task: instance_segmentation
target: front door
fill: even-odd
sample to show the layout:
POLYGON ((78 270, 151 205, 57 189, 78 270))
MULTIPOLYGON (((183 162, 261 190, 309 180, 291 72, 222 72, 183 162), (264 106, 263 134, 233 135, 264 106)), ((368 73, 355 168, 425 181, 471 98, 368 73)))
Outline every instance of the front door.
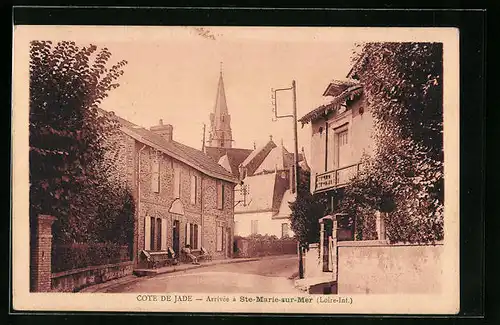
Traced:
POLYGON ((173 242, 172 244, 174 246, 172 247, 177 257, 178 255, 179 257, 179 235, 180 227, 179 220, 174 220, 173 225, 173 236, 172 234, 173 242))

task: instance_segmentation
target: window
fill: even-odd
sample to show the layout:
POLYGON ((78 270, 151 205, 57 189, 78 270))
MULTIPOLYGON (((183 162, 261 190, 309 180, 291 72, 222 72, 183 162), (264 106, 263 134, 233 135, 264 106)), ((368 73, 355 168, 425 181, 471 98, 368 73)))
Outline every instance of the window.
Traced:
POLYGON ((339 168, 345 166, 348 162, 348 145, 347 147, 348 141, 348 131, 349 130, 345 129, 341 131, 336 133, 336 139, 335 143, 336 147, 336 158, 337 166, 335 167, 339 168))
POLYGON ((149 249, 151 250, 155 250, 155 219, 154 217, 150 217, 150 233, 149 238, 150 240, 149 247, 150 245, 149 249))
POLYGON ((234 234, 237 235, 239 234, 239 223, 238 221, 234 221, 234 234))
POLYGON ((200 248, 199 241, 199 232, 198 225, 194 224, 196 225, 193 225, 192 245, 193 249, 198 249, 200 248))
POLYGON ((175 165, 174 168, 174 198, 180 198, 181 175, 181 171, 179 167, 180 166, 175 165))
POLYGON ((153 219, 147 216, 144 219, 144 250, 148 250, 147 251, 151 250, 151 220, 153 219))
POLYGON ((252 220, 251 223, 251 234, 258 234, 258 220, 252 220))
POLYGON ((159 193, 160 189, 160 159, 158 155, 157 154, 153 157, 152 164, 152 169, 151 184, 151 188, 152 192, 157 193, 159 193))
POLYGON ((200 249, 201 244, 200 241, 201 237, 201 233, 199 230, 199 226, 196 224, 190 223, 186 223, 186 228, 185 245, 190 245, 191 249, 200 249))
POLYGON ((221 181, 217 181, 217 209, 223 209, 224 205, 224 185, 221 181))
POLYGON ((191 175, 191 193, 190 197, 191 201, 191 204, 196 204, 197 202, 197 187, 198 177, 195 175, 191 175))
POLYGON ((222 251, 223 249, 223 227, 221 226, 217 226, 216 231, 216 251, 222 251))
POLYGON ((282 239, 284 237, 288 237, 289 235, 289 227, 288 223, 282 223, 281 228, 281 235, 282 239))
POLYGON ((162 232, 161 228, 162 222, 161 218, 157 218, 156 220, 156 224, 155 231, 156 235, 155 250, 159 251, 161 250, 162 236, 162 232))

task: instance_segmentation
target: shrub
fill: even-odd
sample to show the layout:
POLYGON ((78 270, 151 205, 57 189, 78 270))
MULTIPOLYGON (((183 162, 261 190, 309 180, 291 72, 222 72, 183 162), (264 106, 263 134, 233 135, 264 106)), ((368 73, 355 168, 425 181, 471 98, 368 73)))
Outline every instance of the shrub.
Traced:
POLYGON ((84 243, 75 243, 73 244, 56 244, 52 246, 52 272, 58 272, 92 266, 111 264, 127 261, 129 261, 131 257, 129 247, 128 245, 121 245, 114 243, 94 243, 90 244, 84 243))

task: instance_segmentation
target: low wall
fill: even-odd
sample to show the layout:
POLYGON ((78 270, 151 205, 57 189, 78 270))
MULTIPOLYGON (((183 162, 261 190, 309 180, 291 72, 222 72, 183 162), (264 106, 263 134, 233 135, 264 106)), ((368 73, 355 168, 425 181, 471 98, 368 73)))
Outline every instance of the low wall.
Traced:
POLYGON ((132 274, 133 270, 133 261, 128 261, 119 263, 83 268, 55 273, 52 273, 52 291, 59 292, 75 292, 80 290, 83 288, 91 285, 100 283, 132 274))
POLYGON ((442 243, 427 246, 400 244, 389 244, 385 241, 354 241, 350 242, 338 242, 338 294, 366 294, 371 293, 375 294, 398 293, 418 294, 439 293, 442 273, 441 263, 443 251, 442 243))
POLYGON ((265 256, 274 255, 297 254, 297 241, 290 239, 263 240, 244 238, 240 237, 235 239, 234 244, 234 251, 236 257, 243 257, 247 258, 252 257, 258 257, 265 256))

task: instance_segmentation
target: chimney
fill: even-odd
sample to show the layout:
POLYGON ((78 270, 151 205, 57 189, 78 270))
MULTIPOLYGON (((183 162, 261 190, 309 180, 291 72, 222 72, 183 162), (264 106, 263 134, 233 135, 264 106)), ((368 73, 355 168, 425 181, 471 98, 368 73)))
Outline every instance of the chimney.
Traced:
POLYGON ((159 125, 153 126, 149 129, 153 132, 161 136, 167 141, 169 141, 169 142, 173 140, 173 126, 170 124, 163 124, 163 120, 161 118, 159 121, 159 125))

